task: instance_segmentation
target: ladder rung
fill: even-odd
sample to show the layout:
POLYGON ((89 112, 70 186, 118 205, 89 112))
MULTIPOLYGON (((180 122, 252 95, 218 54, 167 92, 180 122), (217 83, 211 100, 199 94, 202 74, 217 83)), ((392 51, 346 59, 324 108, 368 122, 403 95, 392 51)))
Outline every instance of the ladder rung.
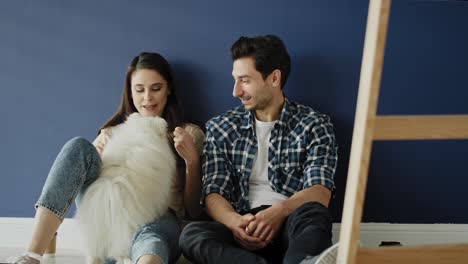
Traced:
POLYGON ((409 140, 418 139, 468 139, 468 115, 399 115, 394 116, 376 116, 373 139, 376 140, 401 140, 405 139, 409 140))
POLYGON ((357 264, 415 264, 455 264, 468 263, 468 244, 454 244, 452 245, 442 245, 420 246, 415 246, 411 247, 405 246, 402 247, 398 246, 375 248, 364 248, 358 249, 357 264))

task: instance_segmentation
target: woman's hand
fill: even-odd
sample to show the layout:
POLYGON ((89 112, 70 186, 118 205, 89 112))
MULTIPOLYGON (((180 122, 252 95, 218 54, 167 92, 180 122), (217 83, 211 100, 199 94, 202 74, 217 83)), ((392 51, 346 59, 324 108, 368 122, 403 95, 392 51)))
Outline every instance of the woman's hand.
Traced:
POLYGON ((201 163, 200 165, 204 134, 201 129, 193 125, 186 125, 184 128, 180 127, 176 127, 173 134, 174 136, 174 145, 177 152, 185 161, 185 169, 184 206, 186 211, 190 217, 196 218, 201 215, 202 210, 200 204, 199 205, 201 190, 201 163))
POLYGON ((102 129, 99 134, 97 138, 94 140, 92 144, 93 144, 100 155, 101 157, 104 149, 104 148, 108 141, 110 137, 110 129, 102 129))
POLYGON ((174 145, 177 152, 184 160, 187 167, 195 165, 199 163, 200 158, 193 139, 191 135, 184 129, 180 127, 176 127, 174 131, 174 145))

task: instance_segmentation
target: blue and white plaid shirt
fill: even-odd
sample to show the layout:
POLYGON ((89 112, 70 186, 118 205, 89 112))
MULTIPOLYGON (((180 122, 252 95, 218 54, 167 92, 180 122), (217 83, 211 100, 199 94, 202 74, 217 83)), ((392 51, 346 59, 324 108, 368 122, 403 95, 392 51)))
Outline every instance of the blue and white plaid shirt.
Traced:
MULTIPOLYGON (((319 184, 325 186, 333 191, 335 187, 333 180, 337 161, 337 149, 332 125, 328 116, 315 112, 312 108, 285 100, 278 122, 273 127, 268 145, 268 177, 271 188, 275 191, 289 197, 295 193, 311 186, 319 184)), ((247 111, 242 105, 224 114, 213 118, 207 122, 206 127, 207 131, 204 145, 202 171, 203 169, 203 177, 202 200, 204 204, 205 196, 211 193, 218 193, 228 200, 237 212, 250 209, 249 200, 249 180, 257 148, 257 141, 255 133, 255 116, 253 112, 247 111)))

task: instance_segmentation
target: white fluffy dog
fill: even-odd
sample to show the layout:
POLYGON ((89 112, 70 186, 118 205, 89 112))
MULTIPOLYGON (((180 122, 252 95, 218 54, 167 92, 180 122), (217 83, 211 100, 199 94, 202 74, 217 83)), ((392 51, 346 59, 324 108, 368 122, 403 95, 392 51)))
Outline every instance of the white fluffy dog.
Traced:
POLYGON ((170 191, 171 187, 175 180, 176 166, 175 156, 169 144, 167 137, 167 124, 165 120, 159 117, 144 117, 137 113, 133 113, 123 124, 113 128, 111 137, 106 145, 102 154, 102 167, 100 176, 87 190, 78 207, 78 218, 82 230, 85 248, 89 263, 96 264, 102 264, 104 258, 111 258, 116 259, 118 263, 131 263, 129 256, 133 236, 142 225, 153 221, 165 213, 169 207, 170 191))

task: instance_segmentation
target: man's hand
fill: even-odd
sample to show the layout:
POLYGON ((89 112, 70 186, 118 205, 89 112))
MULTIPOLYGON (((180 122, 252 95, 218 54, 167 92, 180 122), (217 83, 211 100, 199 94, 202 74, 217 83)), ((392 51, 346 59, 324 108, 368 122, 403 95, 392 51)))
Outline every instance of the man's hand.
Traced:
POLYGON ((277 234, 285 220, 287 216, 285 213, 284 209, 280 203, 279 203, 259 212, 255 215, 255 219, 251 221, 244 229, 247 234, 253 237, 258 238, 265 242, 266 244, 270 243, 277 234))
POLYGON ((228 227, 232 232, 235 240, 244 248, 250 251, 254 251, 265 247, 268 244, 260 238, 248 235, 245 231, 246 227, 253 221, 255 221, 255 217, 251 214, 247 214, 242 216, 237 217, 228 227))
POLYGON ((246 227, 253 221, 257 218, 254 215, 250 214, 241 215, 236 212, 228 201, 224 197, 216 193, 212 193, 206 196, 205 201, 208 214, 215 220, 223 224, 232 232, 234 239, 238 242, 240 246, 250 251, 254 251, 263 248, 267 246, 267 243, 259 238, 248 235, 245 231, 246 227))

